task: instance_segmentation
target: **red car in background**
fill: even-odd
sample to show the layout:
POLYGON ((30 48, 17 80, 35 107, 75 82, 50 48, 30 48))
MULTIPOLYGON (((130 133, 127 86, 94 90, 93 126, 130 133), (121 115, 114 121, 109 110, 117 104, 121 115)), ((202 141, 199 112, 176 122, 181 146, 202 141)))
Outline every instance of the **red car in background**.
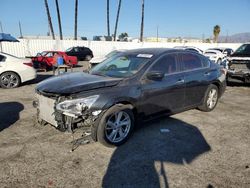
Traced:
POLYGON ((44 51, 40 53, 39 53, 34 57, 32 57, 32 60, 35 68, 44 68, 48 69, 53 67, 54 62, 53 58, 55 54, 56 53, 63 57, 64 61, 65 64, 71 66, 77 65, 78 63, 77 57, 73 56, 68 56, 65 52, 59 51, 44 51))

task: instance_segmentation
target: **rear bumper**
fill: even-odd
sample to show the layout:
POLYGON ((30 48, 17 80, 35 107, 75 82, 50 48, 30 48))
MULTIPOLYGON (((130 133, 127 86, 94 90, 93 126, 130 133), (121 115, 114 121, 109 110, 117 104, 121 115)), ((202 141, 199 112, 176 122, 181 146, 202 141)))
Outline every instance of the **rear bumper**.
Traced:
POLYGON ((35 79, 37 76, 36 70, 33 68, 31 68, 28 70, 23 71, 20 75, 21 77, 21 81, 24 82, 35 79))

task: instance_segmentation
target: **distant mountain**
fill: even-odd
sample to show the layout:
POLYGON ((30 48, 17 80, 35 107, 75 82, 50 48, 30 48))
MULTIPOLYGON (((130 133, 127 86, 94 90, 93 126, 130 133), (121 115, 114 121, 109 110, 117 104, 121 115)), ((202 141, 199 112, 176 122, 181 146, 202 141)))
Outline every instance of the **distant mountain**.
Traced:
POLYGON ((229 36, 219 36, 219 37, 218 41, 221 42, 236 43, 241 43, 250 42, 250 32, 245 32, 247 33, 240 33, 229 36))

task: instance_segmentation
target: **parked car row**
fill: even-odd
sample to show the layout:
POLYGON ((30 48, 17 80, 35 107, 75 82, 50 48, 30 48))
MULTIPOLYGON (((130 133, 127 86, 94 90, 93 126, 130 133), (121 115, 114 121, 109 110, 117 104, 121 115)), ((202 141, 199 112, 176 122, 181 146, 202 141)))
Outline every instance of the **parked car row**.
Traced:
POLYGON ((32 60, 35 68, 42 68, 47 70, 53 68, 51 67, 57 63, 54 59, 55 54, 60 56, 63 58, 64 62, 64 64, 71 66, 74 66, 78 64, 78 61, 85 60, 89 61, 89 60, 93 58, 93 53, 89 48, 85 47, 75 46, 77 47, 72 47, 66 50, 65 52, 61 51, 44 51, 40 53, 36 53, 38 54, 34 57, 32 57, 32 60))

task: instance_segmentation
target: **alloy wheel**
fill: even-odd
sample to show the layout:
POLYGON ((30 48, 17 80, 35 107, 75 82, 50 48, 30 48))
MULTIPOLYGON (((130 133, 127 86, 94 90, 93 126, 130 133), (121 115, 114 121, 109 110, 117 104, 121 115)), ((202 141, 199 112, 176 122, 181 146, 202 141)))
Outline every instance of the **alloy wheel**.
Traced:
POLYGON ((217 91, 216 89, 211 89, 209 92, 207 101, 207 105, 209 109, 215 108, 213 107, 216 105, 218 96, 217 91))
POLYGON ((127 136, 130 130, 131 126, 131 119, 129 115, 129 114, 124 111, 120 111, 113 114, 107 119, 105 129, 105 134, 107 139, 112 143, 117 143, 125 139, 127 136))
POLYGON ((17 75, 10 73, 9 74, 5 74, 1 77, 1 81, 2 85, 6 87, 7 88, 13 88, 17 87, 19 83, 19 79, 17 75))

